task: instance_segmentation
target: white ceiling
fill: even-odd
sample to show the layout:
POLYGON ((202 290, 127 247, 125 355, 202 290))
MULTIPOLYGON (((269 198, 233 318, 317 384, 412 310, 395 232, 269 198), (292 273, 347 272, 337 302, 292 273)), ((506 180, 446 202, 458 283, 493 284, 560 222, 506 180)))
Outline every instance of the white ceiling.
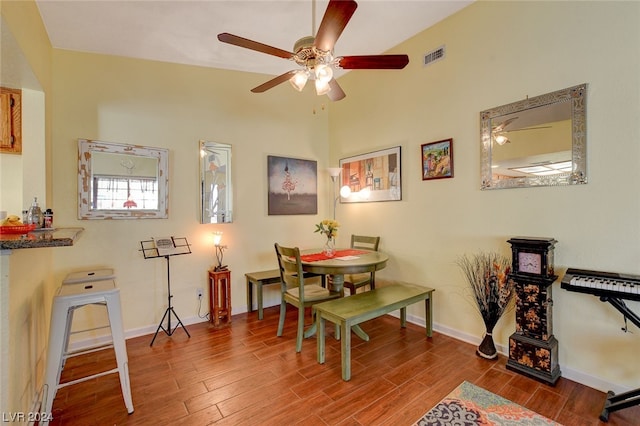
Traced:
MULTIPOLYGON (((297 67, 295 63, 273 56, 219 42, 216 34, 227 32, 289 51, 293 49, 294 41, 312 34, 312 0, 202 0, 198 1, 178 0, 140 0, 136 1, 106 0, 36 0, 49 37, 54 48, 121 56, 208 67, 278 75, 297 67)), ((359 0, 357 9, 335 46, 335 56, 381 54, 470 4, 475 0, 359 0)), ((317 0, 315 18, 315 31, 322 20, 328 1, 317 0)), ((437 46, 425 46, 425 53, 437 46)), ((409 58, 414 61, 420 58, 409 58)))

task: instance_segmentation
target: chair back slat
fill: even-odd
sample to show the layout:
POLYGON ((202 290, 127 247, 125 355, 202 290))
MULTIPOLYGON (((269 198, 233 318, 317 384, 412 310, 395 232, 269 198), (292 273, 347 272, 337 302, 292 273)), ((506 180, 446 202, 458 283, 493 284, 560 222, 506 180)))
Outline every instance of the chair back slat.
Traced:
POLYGON ((304 274, 303 274, 299 248, 297 247, 290 248, 281 246, 277 243, 275 243, 275 249, 277 256, 281 279, 281 289, 283 293, 292 288, 300 287, 299 292, 299 296, 301 300, 304 300, 304 274), (282 258, 285 257, 295 261, 296 262, 286 261, 282 258))
MULTIPOLYGON (((373 289, 375 288, 375 273, 373 270, 372 272, 363 274, 350 274, 345 276, 344 287, 350 290, 351 294, 355 294, 358 288, 368 285, 373 289)), ((379 236, 375 237, 371 236, 355 235, 351 234, 351 248, 358 249, 363 249, 377 251, 379 246, 380 238, 379 236)))
POLYGON ((380 240, 379 236, 375 237, 369 236, 355 235, 351 235, 351 248, 360 249, 366 249, 371 250, 378 251, 378 248, 380 240))

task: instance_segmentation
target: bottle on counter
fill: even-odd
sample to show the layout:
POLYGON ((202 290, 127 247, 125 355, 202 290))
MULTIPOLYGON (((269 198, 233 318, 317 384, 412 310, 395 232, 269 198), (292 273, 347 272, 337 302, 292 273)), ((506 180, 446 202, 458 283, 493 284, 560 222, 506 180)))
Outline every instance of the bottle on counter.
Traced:
POLYGON ((48 208, 44 213, 43 228, 47 228, 48 229, 53 228, 53 213, 52 209, 48 208))
POLYGON ((37 201, 37 197, 34 197, 34 200, 28 212, 27 217, 27 222, 24 224, 35 224, 37 228, 41 228, 43 224, 43 214, 39 206, 37 201))

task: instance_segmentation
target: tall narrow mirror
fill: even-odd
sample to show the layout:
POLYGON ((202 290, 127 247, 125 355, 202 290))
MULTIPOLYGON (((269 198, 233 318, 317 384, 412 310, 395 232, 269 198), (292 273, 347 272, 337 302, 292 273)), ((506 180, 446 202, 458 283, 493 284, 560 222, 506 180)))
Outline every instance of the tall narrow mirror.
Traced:
POLYGON ((78 164, 78 219, 125 219, 168 218, 168 150, 164 149, 92 140, 79 139, 78 144, 79 159, 78 164))
POLYGON ((481 152, 482 189, 490 189, 583 184, 587 182, 586 167, 586 83, 480 112, 482 153, 481 152))
POLYGON ((232 214, 233 209, 232 194, 231 169, 231 156, 232 150, 231 145, 200 140, 200 201, 201 223, 231 223, 233 219, 232 214))

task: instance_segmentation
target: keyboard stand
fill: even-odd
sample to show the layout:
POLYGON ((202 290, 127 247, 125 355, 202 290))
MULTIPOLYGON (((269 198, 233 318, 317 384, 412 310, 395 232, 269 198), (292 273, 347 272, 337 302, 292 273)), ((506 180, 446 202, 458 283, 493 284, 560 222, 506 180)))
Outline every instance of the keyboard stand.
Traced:
MULTIPOLYGON (((616 395, 613 391, 607 392, 607 398, 603 409, 599 417, 602 422, 608 422, 609 413, 637 405, 640 405, 640 388, 616 395)), ((630 310, 623 300, 613 297, 601 296, 600 299, 603 302, 608 302, 624 315, 625 319, 628 319, 640 328, 640 317, 630 310)), ((626 327, 622 329, 626 331, 626 327)))
MULTIPOLYGON (((636 315, 633 311, 631 311, 628 307, 624 302, 624 301, 619 298, 606 296, 601 296, 600 299, 603 302, 609 302, 613 306, 620 312, 622 313, 625 318, 625 320, 628 319, 632 322, 640 329, 640 316, 636 315)), ((626 331, 626 327, 622 330, 626 331)))
POLYGON ((640 388, 622 393, 617 395, 610 390, 607 394, 607 398, 603 409, 599 417, 601 421, 608 422, 609 414, 612 412, 631 407, 640 404, 640 388))

